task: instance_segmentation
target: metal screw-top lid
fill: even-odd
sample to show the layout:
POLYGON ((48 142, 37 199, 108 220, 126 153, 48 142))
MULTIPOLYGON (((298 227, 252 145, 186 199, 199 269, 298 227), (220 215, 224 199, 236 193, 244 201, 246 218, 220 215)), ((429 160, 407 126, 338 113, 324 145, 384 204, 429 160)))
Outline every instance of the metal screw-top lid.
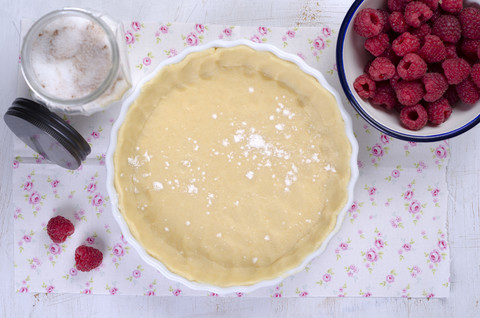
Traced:
POLYGON ((27 144, 32 149, 52 162, 64 168, 74 170, 78 168, 92 150, 84 138, 70 125, 54 113, 49 111, 45 106, 30 100, 23 98, 17 98, 4 115, 4 121, 14 134, 27 144))

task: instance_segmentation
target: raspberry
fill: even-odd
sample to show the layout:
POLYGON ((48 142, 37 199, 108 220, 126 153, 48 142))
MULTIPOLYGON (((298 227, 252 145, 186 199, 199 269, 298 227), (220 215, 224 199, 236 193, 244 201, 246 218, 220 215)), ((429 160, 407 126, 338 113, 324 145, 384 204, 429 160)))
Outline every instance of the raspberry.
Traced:
POLYGON ((405 107, 400 111, 400 120, 403 125, 408 129, 413 130, 418 130, 424 127, 428 120, 428 116, 427 112, 423 106, 419 104, 405 107))
POLYGON ((442 97, 448 88, 448 84, 445 78, 442 74, 438 73, 426 73, 422 79, 425 89, 425 94, 423 99, 428 102, 432 102, 437 100, 442 97))
POLYGON ((80 245, 75 251, 75 259, 77 270, 87 272, 98 267, 102 262, 103 256, 102 252, 95 248, 84 245, 80 245))
POLYGON ((403 12, 395 11, 389 15, 389 23, 393 31, 400 33, 406 32, 408 29, 410 27, 406 24, 404 16, 402 13, 403 12))
POLYGON ((451 13, 458 13, 462 10, 463 6, 463 0, 442 0, 441 7, 444 11, 451 13))
POLYGON ((354 88, 358 94, 361 98, 368 99, 374 97, 376 88, 376 84, 375 83, 367 74, 364 74, 360 76, 354 81, 354 88))
POLYGON ((454 106, 460 99, 457 93, 456 89, 454 85, 450 85, 447 90, 444 94, 444 96, 448 101, 451 106, 454 106))
POLYGON ((461 31, 461 26, 459 21, 456 17, 449 15, 442 15, 433 23, 432 34, 439 36, 439 38, 446 42, 455 43, 460 39, 462 30, 461 31))
POLYGON ((461 58, 454 58, 450 59, 443 61, 442 65, 444 72, 445 77, 446 77, 449 84, 458 84, 465 80, 470 74, 471 68, 467 61, 461 58))
POLYGON ((421 78, 426 73, 427 69, 427 65, 423 59, 418 55, 414 53, 407 53, 404 57, 399 63, 397 67, 397 71, 400 77, 406 80, 413 80, 421 78))
POLYGON ((354 20, 354 31, 359 35, 363 37, 372 37, 377 35, 381 33, 384 27, 384 19, 382 14, 378 10, 370 8, 366 8, 361 10, 356 16, 354 20))
POLYGON ((61 216, 57 216, 50 219, 47 225, 47 232, 52 241, 56 243, 60 243, 65 242, 66 238, 74 233, 75 228, 73 224, 67 219, 61 216))
POLYGON ((443 43, 445 44, 446 54, 446 59, 457 58, 458 58, 457 50, 457 46, 455 44, 449 43, 443 43))
POLYGON ((431 28, 427 23, 423 24, 418 28, 414 29, 411 33, 413 35, 418 37, 421 42, 423 42, 425 37, 430 34, 431 34, 431 28))
POLYGON ((388 0, 387 5, 390 11, 404 11, 406 4, 410 1, 404 0, 388 0))
POLYGON ((398 57, 399 56, 403 56, 408 53, 413 53, 418 51, 420 47, 420 41, 417 37, 413 35, 408 32, 404 32, 399 36, 392 42, 392 49, 398 57))
POLYGON ((478 59, 477 52, 478 48, 480 44, 480 40, 476 40, 466 39, 465 38, 461 40, 461 42, 460 49, 463 54, 463 58, 464 58, 469 61, 474 62, 478 59))
POLYGON ((378 9, 379 12, 382 18, 383 24, 384 26, 382 31, 385 33, 389 31, 390 30, 389 19, 389 14, 386 10, 378 9))
POLYGON ((423 23, 427 21, 432 17, 433 13, 432 11, 426 4, 419 1, 412 1, 406 5, 404 13, 406 23, 411 26, 417 28, 423 23))
POLYGON ((388 35, 386 33, 382 33, 374 37, 368 38, 367 38, 364 45, 365 49, 373 55, 378 57, 382 54, 389 45, 390 43, 388 35))
POLYGON ((390 84, 395 91, 397 88, 398 83, 402 82, 403 80, 398 74, 398 72, 396 72, 392 78, 391 78, 389 82, 390 82, 390 84))
POLYGON ((446 121, 450 116, 452 112, 452 109, 447 99, 443 98, 442 98, 432 103, 429 103, 427 108, 428 120, 431 124, 438 125, 446 121))
POLYGON ((457 85, 456 86, 456 90, 461 101, 465 103, 466 104, 475 104, 480 98, 480 93, 477 86, 475 84, 470 78, 467 78, 466 80, 457 85))
POLYGON ((397 83, 395 91, 398 101, 402 104, 406 106, 411 106, 416 104, 420 102, 423 97, 424 93, 423 84, 418 81, 402 81, 397 83))
POLYGON ((435 63, 443 61, 446 57, 446 51, 445 46, 439 37, 434 35, 426 35, 425 38, 424 43, 418 53, 427 63, 435 63))
POLYGON ((420 0, 424 3, 433 11, 435 12, 438 8, 439 0, 420 0))
POLYGON ((384 57, 376 57, 372 62, 369 68, 368 72, 371 78, 375 81, 381 81, 390 79, 395 73, 395 67, 390 60, 384 57))
POLYGON ((383 57, 385 57, 391 61, 394 65, 398 64, 401 58, 396 55, 391 46, 390 44, 380 56, 383 57))
POLYGON ((473 65, 470 76, 471 76, 472 81, 480 88, 480 63, 479 65, 478 63, 473 65))
POLYGON ((429 22, 432 26, 434 22, 442 15, 444 15, 439 11, 441 10, 436 10, 438 11, 434 11, 432 16, 428 22, 429 22))
POLYGON ((374 97, 372 98, 371 103, 374 105, 382 106, 388 110, 390 110, 394 108, 397 102, 397 100, 395 96, 395 92, 389 83, 383 82, 378 82, 377 85, 374 97))
POLYGON ((459 18, 462 28, 462 34, 465 38, 477 40, 480 39, 480 10, 473 7, 463 9, 460 13, 459 18))

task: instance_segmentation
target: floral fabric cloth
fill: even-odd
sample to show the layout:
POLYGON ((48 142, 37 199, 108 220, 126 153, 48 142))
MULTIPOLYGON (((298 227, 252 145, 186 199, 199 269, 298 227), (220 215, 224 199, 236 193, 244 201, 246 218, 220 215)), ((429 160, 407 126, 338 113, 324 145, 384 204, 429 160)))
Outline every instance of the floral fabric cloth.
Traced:
MULTIPOLYGON (((360 175, 355 191, 354 202, 347 214, 340 232, 333 238, 325 252, 300 273, 287 278, 278 286, 260 289, 250 294, 235 293, 228 296, 275 297, 355 296, 360 297, 446 297, 449 293, 449 253, 446 222, 448 196, 445 175, 449 154, 448 142, 421 144, 404 142, 384 135, 368 125, 344 99, 344 104, 353 119, 354 129, 360 148, 358 161, 360 175)), ((65 117, 90 143, 92 152, 79 170, 71 171, 52 165, 29 149, 17 138, 14 143, 13 176, 13 207, 15 249, 14 256, 16 292, 157 295, 188 295, 219 296, 211 293, 191 290, 182 285, 169 280, 141 260, 136 252, 123 237, 110 212, 110 203, 105 187, 106 170, 104 164, 111 126, 117 117, 120 108, 115 106, 89 117, 65 117), (78 272, 74 266, 74 250, 81 243, 101 249, 104 254, 103 264, 89 273, 78 272), (75 224, 75 233, 62 244, 52 243, 46 232, 46 225, 49 219, 57 215, 65 216, 75 224)), ((322 72, 329 82, 341 93, 335 65, 335 43, 338 26, 285 28, 247 27, 193 24, 143 23, 135 21, 125 23, 125 39, 134 82, 151 72, 160 61, 174 56, 186 47, 198 45, 216 39, 230 40, 243 38, 258 42, 270 43, 286 51, 297 55, 322 72)), ((22 80, 19 85, 21 94, 26 93, 22 80)))

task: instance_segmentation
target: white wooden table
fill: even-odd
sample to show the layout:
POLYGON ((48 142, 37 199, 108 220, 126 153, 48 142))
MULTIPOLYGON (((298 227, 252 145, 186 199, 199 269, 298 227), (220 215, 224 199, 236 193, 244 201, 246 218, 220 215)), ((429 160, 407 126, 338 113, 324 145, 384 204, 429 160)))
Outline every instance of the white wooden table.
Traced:
MULTIPOLYGON (((271 316, 290 317, 348 316, 359 317, 480 317, 480 126, 451 141, 451 158, 447 172, 448 187, 450 192, 448 208, 449 234, 452 261, 451 265, 451 297, 447 299, 348 298, 273 299, 198 297, 131 297, 87 296, 78 294, 15 294, 13 276, 13 214, 11 198, 12 135, 2 120, 0 126, 0 139, 2 146, 0 153, 0 317, 53 317, 57 316, 104 317, 140 316, 145 317, 202 316, 213 317, 228 316, 267 317, 271 316)), ((339 25, 352 0, 186 0, 182 1, 74 0, 70 1, 54 0, 31 1, 25 0, 0 0, 0 61, 1 65, 0 92, 0 109, 2 116, 15 97, 18 60, 20 19, 24 17, 34 19, 50 11, 67 5, 90 8, 105 12, 121 20, 139 19, 145 21, 193 22, 214 24, 283 26, 298 25, 314 26, 319 22, 335 25, 339 25)))

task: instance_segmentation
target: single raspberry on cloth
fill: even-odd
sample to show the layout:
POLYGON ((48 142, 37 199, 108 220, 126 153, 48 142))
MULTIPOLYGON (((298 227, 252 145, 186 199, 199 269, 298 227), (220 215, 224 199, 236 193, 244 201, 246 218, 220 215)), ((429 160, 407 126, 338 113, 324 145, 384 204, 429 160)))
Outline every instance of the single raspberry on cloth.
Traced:
POLYGON ((61 216, 57 216, 50 219, 47 225, 47 232, 52 241, 56 243, 64 243, 68 236, 73 234, 75 230, 74 225, 67 219, 61 216))
POLYGON ((403 125, 408 129, 413 130, 418 130, 424 127, 428 121, 428 116, 427 112, 423 106, 419 104, 415 104, 417 105, 408 106, 401 109, 400 114, 400 120, 403 125))
POLYGON ((102 252, 95 248, 84 245, 80 245, 75 251, 75 256, 76 268, 80 271, 87 272, 98 267, 102 263, 103 257, 102 252))

